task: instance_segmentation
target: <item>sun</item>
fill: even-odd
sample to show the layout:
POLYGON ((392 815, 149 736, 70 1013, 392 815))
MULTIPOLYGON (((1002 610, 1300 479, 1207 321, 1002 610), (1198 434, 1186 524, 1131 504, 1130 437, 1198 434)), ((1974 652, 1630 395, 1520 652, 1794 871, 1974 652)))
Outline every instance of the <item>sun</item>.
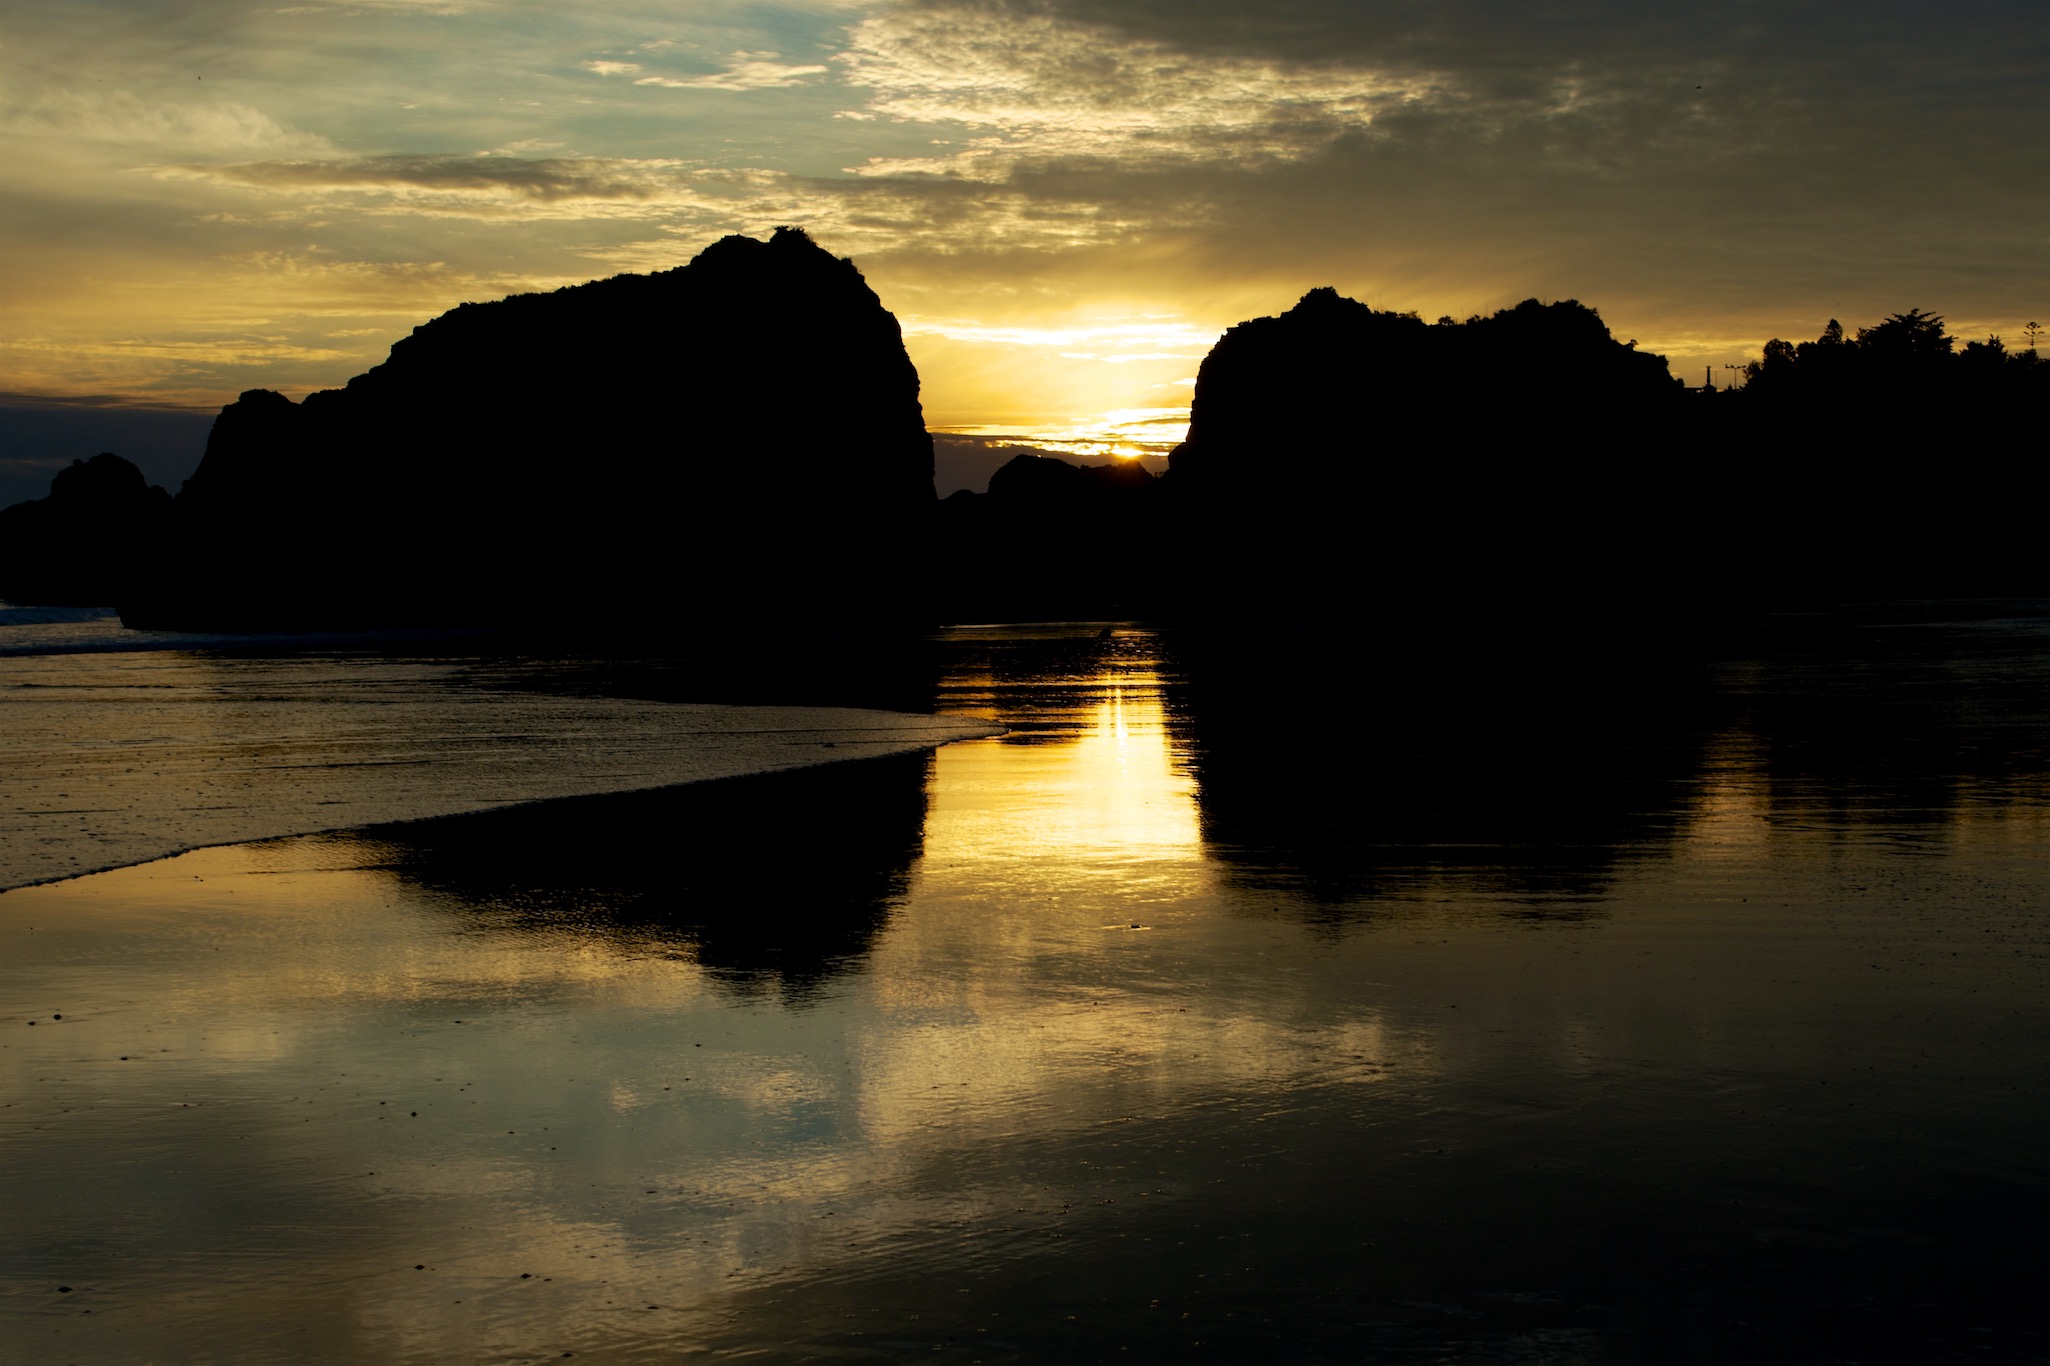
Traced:
POLYGON ((1099 313, 1079 319, 1002 326, 941 319, 905 318, 905 343, 922 377, 928 427, 936 433, 1015 440, 1049 452, 1093 459, 1163 457, 1185 437, 1196 369, 1222 329, 1175 315, 1099 313))

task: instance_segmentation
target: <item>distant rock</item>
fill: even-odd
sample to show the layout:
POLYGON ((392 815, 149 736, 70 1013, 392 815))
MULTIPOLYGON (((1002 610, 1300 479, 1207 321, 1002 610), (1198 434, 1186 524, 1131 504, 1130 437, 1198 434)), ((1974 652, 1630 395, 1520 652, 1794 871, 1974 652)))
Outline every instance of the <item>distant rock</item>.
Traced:
POLYGON ((992 474, 987 494, 958 491, 940 505, 939 560, 948 568, 938 592, 942 614, 956 621, 1100 619, 1150 615, 1156 607, 1163 505, 1159 479, 1134 460, 1086 466, 1039 454, 1020 453, 992 474))
POLYGON ((202 463, 179 495, 156 575, 122 599, 130 624, 193 628, 440 624, 565 626, 623 620, 727 626, 764 617, 838 627, 916 614, 932 506, 932 449, 899 327, 850 261, 833 257, 796 229, 779 229, 770 242, 728 236, 680 268, 455 308, 396 343, 383 365, 299 404, 262 389, 244 394, 217 419, 202 463))
POLYGON ((169 514, 172 499, 163 488, 149 485, 136 464, 105 451, 87 460, 75 460, 53 478, 50 496, 0 509, 0 598, 20 605, 113 606, 122 585, 137 577, 142 546, 169 514))
POLYGON ((1154 476, 1135 460, 1120 460, 1110 464, 1082 465, 1035 453, 1019 453, 992 474, 988 490, 993 501, 1005 505, 1075 511, 1142 500, 1154 483, 1154 476))

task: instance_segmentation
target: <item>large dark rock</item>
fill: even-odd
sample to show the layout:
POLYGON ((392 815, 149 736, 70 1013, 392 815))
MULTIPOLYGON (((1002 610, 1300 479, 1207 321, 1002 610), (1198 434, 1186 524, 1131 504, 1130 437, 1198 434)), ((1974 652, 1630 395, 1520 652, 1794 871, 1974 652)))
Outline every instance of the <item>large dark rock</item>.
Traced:
POLYGON ((1656 453, 1685 399, 1662 358, 1616 341, 1594 311, 1574 302, 1523 305, 1462 323, 1380 311, 1319 288, 1286 313, 1234 326, 1215 346, 1199 370, 1187 440, 1173 454, 1165 481, 1178 521, 1177 612, 1194 619, 1324 615, 1444 617, 1476 610, 1502 620, 1527 619, 1604 583, 1641 581, 1652 528, 1624 525, 1613 515, 1617 500, 1637 502, 1672 477, 1656 453))
POLYGON ((274 392, 250 391, 221 412, 202 463, 179 496, 161 572, 122 600, 132 624, 186 627, 437 624, 542 625, 627 619, 728 626, 765 617, 835 627, 901 620, 917 613, 932 499, 932 449, 899 327, 850 261, 831 256, 798 230, 782 229, 768 242, 729 236, 678 269, 460 307, 418 328, 370 372, 295 404, 274 392))
POLYGON ((1599 454, 1596 443, 1629 437, 1648 414, 1670 410, 1679 389, 1663 358, 1615 341, 1596 312, 1572 300, 1546 305, 1533 299, 1490 316, 1427 324, 1414 314, 1383 312, 1322 288, 1310 291, 1288 313, 1235 325, 1213 348, 1198 373, 1188 439, 1172 456, 1170 468, 1184 485, 1203 479, 1264 489, 1291 474, 1312 476, 1320 489, 1337 483, 1370 488, 1430 464, 1471 464, 1503 453, 1493 443, 1535 446, 1564 438, 1571 459, 1599 454))
POLYGON ((113 606, 122 585, 141 575, 144 547, 170 512, 171 498, 163 488, 148 484, 138 467, 117 455, 103 452, 87 460, 75 460, 53 478, 50 496, 0 509, 0 599, 23 605, 113 606))

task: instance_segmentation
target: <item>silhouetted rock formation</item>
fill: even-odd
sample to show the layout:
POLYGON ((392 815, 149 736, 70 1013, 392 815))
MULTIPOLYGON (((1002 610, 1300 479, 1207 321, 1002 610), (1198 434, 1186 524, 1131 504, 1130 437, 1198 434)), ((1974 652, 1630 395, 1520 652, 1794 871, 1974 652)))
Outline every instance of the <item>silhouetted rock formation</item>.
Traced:
POLYGON ((1173 453, 1166 481, 1180 523, 1179 614, 1200 619, 1344 612, 1379 616, 1460 609, 1524 620, 1623 582, 1641 583, 1660 510, 1661 472, 1650 450, 1670 435, 1685 396, 1662 358, 1615 341, 1594 311, 1572 301, 1545 305, 1532 300, 1489 317, 1426 324, 1414 315, 1381 312, 1320 288, 1283 315, 1236 325, 1214 347, 1199 371, 1187 441, 1173 453), (1639 526, 1618 519, 1619 500, 1639 526))
POLYGON ((987 494, 959 491, 941 503, 940 559, 948 568, 940 593, 943 613, 954 620, 1104 619, 1147 614, 1156 608, 1163 506, 1162 482, 1135 461, 1088 466, 1023 452, 992 474, 987 494))
POLYGON ((1213 348, 1198 374, 1188 440, 1172 455, 1170 469, 1185 488, 1199 481, 1263 491, 1288 480, 1271 465, 1276 454, 1290 459, 1292 474, 1310 473, 1317 484, 1375 488, 1433 461, 1465 462, 1487 454, 1474 448, 1487 439, 1533 441, 1628 437, 1647 415, 1672 411, 1679 389, 1662 358, 1616 342, 1596 312, 1572 300, 1548 305, 1533 299, 1488 317, 1426 324, 1414 314, 1381 312, 1322 288, 1309 291, 1288 313, 1235 325, 1213 348))
POLYGON ((837 627, 915 615, 932 500, 932 450, 899 328, 850 261, 835 258, 791 228, 767 242, 728 236, 679 269, 459 307, 418 328, 370 372, 299 403, 253 390, 221 412, 202 463, 180 495, 158 575, 122 600, 130 623, 206 628, 431 623, 544 624, 655 612, 679 624, 729 624, 764 616, 837 627))
POLYGON ((136 465, 112 453, 101 453, 88 460, 76 460, 54 477, 49 497, 0 509, 0 597, 21 605, 113 606, 122 585, 137 577, 140 547, 169 513, 171 498, 163 488, 149 485, 136 465))

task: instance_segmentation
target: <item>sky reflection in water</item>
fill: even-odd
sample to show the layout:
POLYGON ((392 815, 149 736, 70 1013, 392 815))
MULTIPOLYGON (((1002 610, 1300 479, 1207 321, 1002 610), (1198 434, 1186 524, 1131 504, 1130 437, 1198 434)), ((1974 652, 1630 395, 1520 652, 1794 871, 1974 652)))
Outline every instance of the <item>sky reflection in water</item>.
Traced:
POLYGON ((1616 1360, 1695 1355, 1790 1359, 1911 1343, 1924 1358, 2027 1354, 2041 1253, 2046 836, 2041 653, 2022 636, 1920 636, 1870 673, 1801 657, 1711 670, 1614 705, 1511 707, 1451 697, 1376 716, 1334 685, 1298 684, 1287 707, 1229 687, 1146 632, 958 632, 946 643, 940 707, 1009 723, 1005 738, 733 784, 219 850, 0 897, 0 998, 19 1005, 0 1056, 9 1165, 4 1337, 25 1360, 671 1360, 692 1347, 791 1358, 949 1353, 982 1360, 1246 1354, 1616 1360))

